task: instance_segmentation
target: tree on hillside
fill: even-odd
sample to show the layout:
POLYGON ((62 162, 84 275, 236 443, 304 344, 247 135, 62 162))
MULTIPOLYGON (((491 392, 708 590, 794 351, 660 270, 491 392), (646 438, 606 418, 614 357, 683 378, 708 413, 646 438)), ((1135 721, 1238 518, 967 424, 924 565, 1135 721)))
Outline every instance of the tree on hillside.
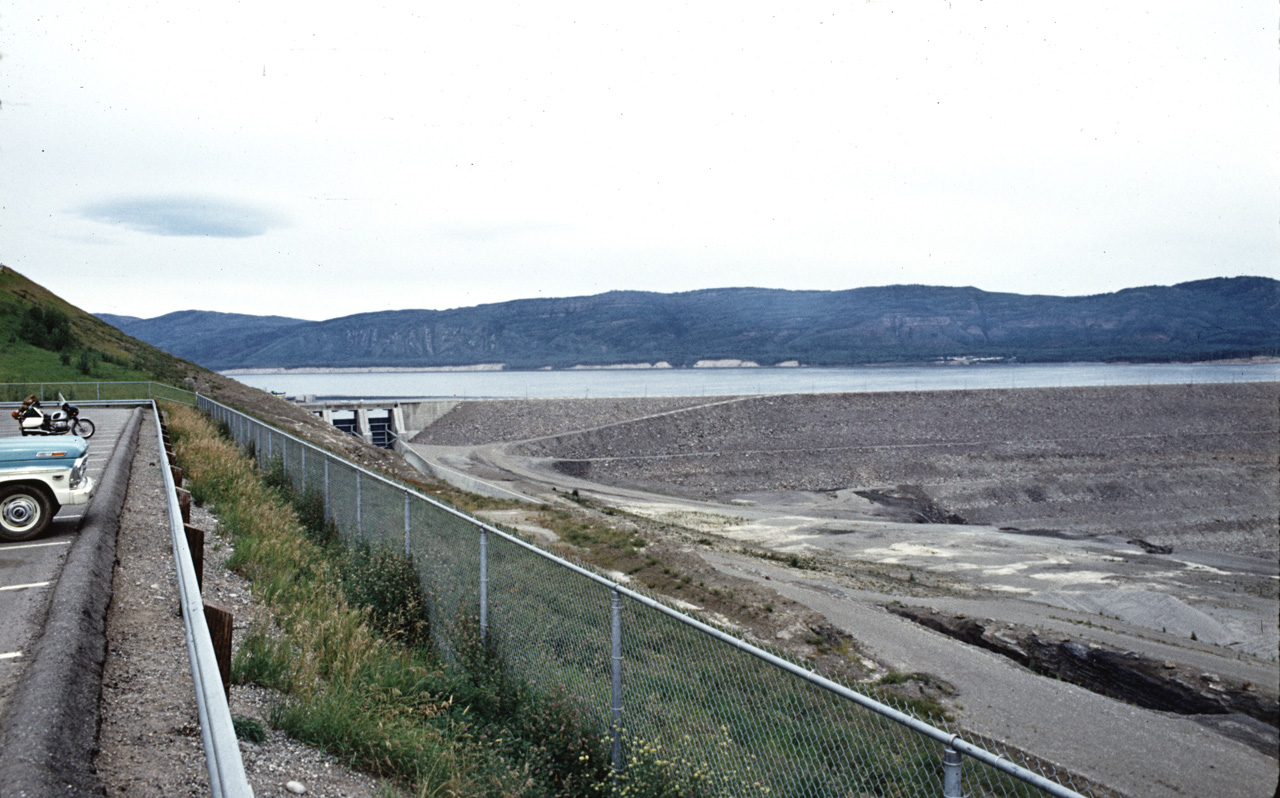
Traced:
POLYGON ((51 351, 68 351, 76 345, 76 338, 72 330, 70 319, 66 314, 55 308, 42 308, 38 306, 31 306, 24 315, 19 330, 19 337, 37 347, 51 351))

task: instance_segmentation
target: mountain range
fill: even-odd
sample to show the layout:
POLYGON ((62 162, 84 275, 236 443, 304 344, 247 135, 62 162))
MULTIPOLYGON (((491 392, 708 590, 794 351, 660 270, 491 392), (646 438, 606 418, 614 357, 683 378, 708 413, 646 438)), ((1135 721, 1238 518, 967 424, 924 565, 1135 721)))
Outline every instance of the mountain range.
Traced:
POLYGON ((667 363, 674 367, 692 366, 700 361, 741 360, 769 366, 790 362, 819 366, 931 361, 947 358, 988 358, 1034 362, 1095 361, 1188 361, 1280 354, 1280 281, 1263 277, 1234 277, 1129 289, 1091 296, 1069 297, 986 292, 979 289, 906 285, 831 291, 725 288, 676 293, 617 291, 592 296, 520 300, 447 310, 404 310, 357 314, 323 321, 187 310, 149 319, 99 313, 101 319, 161 349, 212 369, 383 367, 451 367, 499 363, 517 369, 667 363))

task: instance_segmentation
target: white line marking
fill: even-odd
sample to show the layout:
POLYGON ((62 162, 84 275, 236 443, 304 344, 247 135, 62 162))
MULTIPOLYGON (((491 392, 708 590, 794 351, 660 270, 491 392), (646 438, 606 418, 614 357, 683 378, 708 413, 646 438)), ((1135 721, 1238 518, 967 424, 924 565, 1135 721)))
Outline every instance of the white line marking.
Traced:
POLYGON ((0 547, 0 551, 10 551, 33 548, 57 546, 70 544, 70 539, 64 540, 32 544, 17 544, 8 546, 0 547))
POLYGON ((14 659, 22 656, 22 652, 17 652, 0 653, 0 660, 14 659))
POLYGON ((52 583, 46 580, 45 582, 33 583, 9 586, 0 586, 0 591, 5 591, 18 590, 30 588, 45 587, 52 583))

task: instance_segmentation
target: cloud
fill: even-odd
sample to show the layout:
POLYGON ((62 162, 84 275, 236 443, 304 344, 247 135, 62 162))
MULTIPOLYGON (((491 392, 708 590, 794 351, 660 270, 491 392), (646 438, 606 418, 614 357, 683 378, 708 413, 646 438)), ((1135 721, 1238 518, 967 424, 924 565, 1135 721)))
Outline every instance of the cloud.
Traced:
POLYGON ((82 207, 78 211, 83 218, 114 225, 153 235, 229 238, 248 238, 258 236, 286 224, 284 219, 272 211, 244 203, 210 197, 169 195, 112 199, 82 207))

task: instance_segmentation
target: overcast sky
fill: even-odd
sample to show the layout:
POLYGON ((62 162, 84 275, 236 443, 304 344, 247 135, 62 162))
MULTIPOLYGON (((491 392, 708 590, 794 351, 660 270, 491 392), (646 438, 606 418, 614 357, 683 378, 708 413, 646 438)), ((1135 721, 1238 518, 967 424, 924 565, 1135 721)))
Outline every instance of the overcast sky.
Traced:
POLYGON ((1276 6, 1274 0, 1143 0, 1048 2, 1017 0, 845 0, 841 2, 483 2, 329 3, 6 0, 0 10, 0 260, 87 310, 149 317, 190 308, 322 319, 371 310, 456 307, 526 297, 592 294, 617 289, 676 291, 722 286, 834 289, 901 283, 973 285, 986 290, 1073 295, 1239 274, 1280 277, 1280 172, 1276 6))

